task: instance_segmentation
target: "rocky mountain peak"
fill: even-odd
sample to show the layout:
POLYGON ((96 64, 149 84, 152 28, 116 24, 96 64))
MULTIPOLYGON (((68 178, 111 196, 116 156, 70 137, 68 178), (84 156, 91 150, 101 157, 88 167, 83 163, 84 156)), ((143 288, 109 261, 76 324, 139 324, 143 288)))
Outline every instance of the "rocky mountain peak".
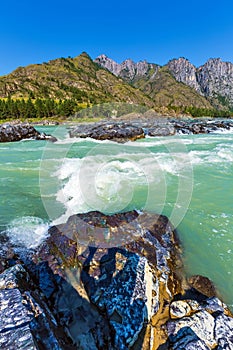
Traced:
POLYGON ((145 76, 151 68, 153 68, 157 67, 157 65, 148 63, 148 62, 144 60, 145 61, 134 62, 131 58, 127 59, 120 64, 109 58, 106 55, 102 54, 95 59, 95 62, 101 66, 102 67, 107 69, 115 75, 120 77, 126 80, 127 81, 132 81, 141 77, 145 76))
POLYGON ((192 64, 189 61, 189 60, 183 57, 180 57, 180 58, 169 61, 168 66, 169 69, 172 74, 178 82, 181 82, 195 89, 198 93, 202 94, 201 88, 198 83, 196 73, 196 67, 192 64))
POLYGON ((202 66, 197 69, 197 80, 205 96, 212 98, 218 98, 222 104, 226 103, 233 107, 233 65, 231 62, 225 62, 218 58, 211 58, 202 66))
POLYGON ((121 69, 121 65, 116 62, 104 54, 100 55, 93 61, 102 67, 108 70, 112 73, 118 77, 121 69))

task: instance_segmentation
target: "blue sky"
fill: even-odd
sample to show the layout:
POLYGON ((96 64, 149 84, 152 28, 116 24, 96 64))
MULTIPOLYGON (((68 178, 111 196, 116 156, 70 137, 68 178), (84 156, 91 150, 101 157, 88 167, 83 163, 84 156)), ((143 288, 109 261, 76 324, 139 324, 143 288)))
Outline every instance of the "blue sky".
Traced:
POLYGON ((33 3, 26 0, 20 2, 10 1, 1 3, 0 18, 0 75, 8 73, 18 66, 22 66, 32 63, 38 63, 59 57, 76 56, 85 50, 93 59, 99 54, 104 53, 119 62, 127 58, 131 58, 135 60, 145 60, 164 65, 170 59, 182 56, 187 58, 195 65, 202 65, 209 57, 220 57, 224 60, 233 62, 233 2, 226 0, 220 2, 199 0, 194 2, 186 1, 127 1, 107 2, 90 0, 86 1, 43 1, 33 3))

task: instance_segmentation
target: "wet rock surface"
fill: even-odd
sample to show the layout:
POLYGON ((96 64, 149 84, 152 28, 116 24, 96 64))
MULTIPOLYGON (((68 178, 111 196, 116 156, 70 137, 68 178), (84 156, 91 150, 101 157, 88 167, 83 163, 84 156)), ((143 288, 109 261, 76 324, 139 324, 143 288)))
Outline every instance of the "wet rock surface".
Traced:
POLYGON ((230 130, 233 126, 233 121, 231 120, 199 120, 195 121, 174 121, 173 124, 178 134, 207 134, 220 131, 225 131, 230 130))
POLYGON ((46 140, 47 140, 54 142, 58 140, 53 136, 38 132, 33 126, 27 123, 15 124, 6 123, 1 125, 0 126, 0 142, 10 142, 19 141, 25 139, 46 140))
POLYGON ((98 212, 74 215, 69 218, 66 223, 51 227, 49 231, 49 236, 36 252, 10 253, 12 267, 5 265, 6 269, 0 275, 0 349, 77 349, 81 350, 172 349, 233 349, 233 320, 227 307, 217 297, 211 281, 201 276, 194 276, 187 281, 182 274, 181 249, 176 233, 166 217, 154 214, 132 211, 108 216, 98 212))
POLYGON ((140 138, 144 138, 144 132, 142 128, 131 124, 122 122, 118 123, 112 122, 108 122, 102 123, 80 125, 74 129, 70 131, 70 137, 77 137, 84 138, 88 137, 93 138, 97 140, 110 140, 120 142, 125 142, 130 140, 133 141, 140 138))
POLYGON ((123 142, 132 141, 149 136, 153 137, 160 136, 171 136, 177 134, 206 134, 221 131, 230 130, 233 126, 233 121, 229 120, 198 120, 194 121, 188 120, 176 120, 152 119, 146 120, 142 118, 141 120, 119 121, 104 121, 88 124, 81 124, 71 129, 69 132, 70 137, 88 138, 87 137, 99 140, 110 140, 118 142, 123 142))
POLYGON ((193 307, 193 300, 187 300, 180 302, 171 303, 170 311, 174 316, 174 307, 176 310, 176 319, 168 321, 166 325, 168 336, 167 345, 169 349, 179 349, 183 348, 192 349, 233 349, 233 318, 228 316, 229 312, 226 307, 217 297, 206 299, 203 303, 197 304, 193 307))
MULTIPOLYGON (((35 289, 35 287, 28 274, 22 265, 18 264, 0 274, 0 348, 5 350, 10 349, 12 350, 17 349, 54 349, 58 350, 63 349, 62 331, 60 330, 61 339, 56 335, 58 326, 51 312, 43 301, 40 294, 35 289)), ((63 334, 64 340, 66 336, 63 334)))

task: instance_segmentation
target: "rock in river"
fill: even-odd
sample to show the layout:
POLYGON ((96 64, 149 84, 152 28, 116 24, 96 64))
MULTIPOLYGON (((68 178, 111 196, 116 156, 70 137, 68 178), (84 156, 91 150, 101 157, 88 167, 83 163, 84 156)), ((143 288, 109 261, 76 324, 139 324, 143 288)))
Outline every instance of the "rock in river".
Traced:
POLYGON ((131 124, 126 122, 100 122, 102 123, 80 125, 76 127, 70 131, 70 137, 77 137, 84 138, 88 137, 93 138, 99 140, 110 140, 118 142, 125 142, 130 140, 133 141, 140 138, 144 138, 144 132, 142 128, 131 124))
POLYGON ((50 135, 46 135, 45 133, 41 133, 36 130, 33 126, 27 123, 15 124, 6 123, 1 125, 0 126, 0 142, 10 142, 19 141, 23 139, 47 140, 54 142, 58 140, 54 137, 50 135))

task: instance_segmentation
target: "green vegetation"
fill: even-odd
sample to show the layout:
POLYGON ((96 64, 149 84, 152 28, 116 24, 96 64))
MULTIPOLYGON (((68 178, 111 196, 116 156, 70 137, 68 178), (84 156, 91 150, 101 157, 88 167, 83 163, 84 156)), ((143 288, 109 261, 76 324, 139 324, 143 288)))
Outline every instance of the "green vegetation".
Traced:
POLYGON ((84 103, 89 104, 99 104, 109 102, 125 102, 139 104, 144 104, 149 107, 153 107, 153 101, 141 91, 131 86, 111 73, 95 64, 86 53, 84 53, 74 58, 61 58, 41 64, 36 64, 18 68, 10 74, 0 77, 0 98, 22 99, 61 100, 75 100, 76 103, 80 104, 84 103))
POLYGON ((172 75, 166 66, 162 67, 156 68, 157 72, 154 76, 152 75, 143 77, 134 82, 134 86, 138 88, 143 92, 149 96, 153 100, 156 107, 167 107, 171 106, 184 107, 195 106, 193 107, 199 108, 212 109, 211 103, 204 97, 198 94, 195 90, 176 80, 172 75))
POLYGON ((31 119, 42 119, 56 117, 68 117, 78 112, 81 108, 77 101, 73 99, 61 100, 57 101, 52 99, 38 99, 34 100, 30 99, 30 98, 26 100, 22 99, 14 99, 9 98, 5 100, 0 98, 0 119, 3 120, 18 119, 22 120, 31 119))
POLYGON ((168 109, 173 110, 177 113, 180 114, 188 114, 196 118, 205 117, 209 117, 218 118, 216 117, 224 118, 228 118, 233 116, 233 112, 224 110, 211 109, 203 108, 199 108, 192 106, 187 107, 181 106, 169 106, 168 109))

